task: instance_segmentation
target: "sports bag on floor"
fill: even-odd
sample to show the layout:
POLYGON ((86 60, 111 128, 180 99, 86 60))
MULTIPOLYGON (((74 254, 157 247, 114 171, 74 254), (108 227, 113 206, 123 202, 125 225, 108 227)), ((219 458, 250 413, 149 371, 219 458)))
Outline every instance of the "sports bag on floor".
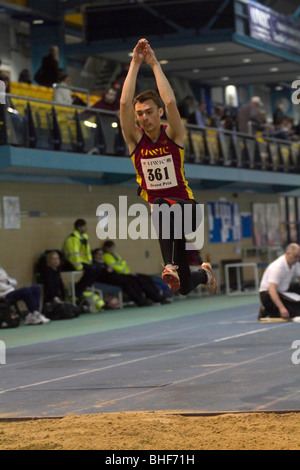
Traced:
POLYGON ((43 309, 43 314, 47 317, 52 320, 56 320, 71 319, 75 318, 79 316, 81 312, 80 308, 69 303, 64 302, 60 303, 54 303, 46 303, 43 309))
POLYGON ((19 326, 20 322, 20 316, 16 304, 7 299, 1 299, 0 302, 0 327, 1 329, 8 328, 15 328, 19 326))

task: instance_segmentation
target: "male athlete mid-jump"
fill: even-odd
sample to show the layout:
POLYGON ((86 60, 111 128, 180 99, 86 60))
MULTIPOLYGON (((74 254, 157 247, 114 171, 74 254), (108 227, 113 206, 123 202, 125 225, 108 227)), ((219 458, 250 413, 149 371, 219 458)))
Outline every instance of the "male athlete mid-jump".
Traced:
MULTIPOLYGON (((123 135, 128 147, 137 175, 137 181, 139 185, 139 193, 153 208, 157 207, 179 205, 182 211, 182 229, 184 226, 184 209, 186 205, 191 206, 191 227, 194 232, 200 222, 197 216, 197 204, 185 178, 184 169, 184 152, 183 148, 185 129, 178 110, 174 93, 151 47, 146 39, 140 39, 135 47, 127 76, 124 83, 120 103, 120 118, 123 135), (134 98, 137 78, 140 67, 143 61, 152 68, 156 81, 158 92, 151 90, 140 93, 134 98), (161 120, 164 110, 162 106, 163 101, 168 125, 162 125, 161 120), (136 124, 136 116, 139 124, 136 124)), ((215 294, 218 287, 210 263, 204 262, 198 272, 190 272, 186 243, 183 230, 181 238, 175 237, 174 216, 170 210, 170 235, 167 239, 162 232, 162 223, 159 224, 158 236, 165 267, 162 276, 163 281, 174 291, 178 291, 185 296, 198 285, 202 283, 211 294, 215 294)))

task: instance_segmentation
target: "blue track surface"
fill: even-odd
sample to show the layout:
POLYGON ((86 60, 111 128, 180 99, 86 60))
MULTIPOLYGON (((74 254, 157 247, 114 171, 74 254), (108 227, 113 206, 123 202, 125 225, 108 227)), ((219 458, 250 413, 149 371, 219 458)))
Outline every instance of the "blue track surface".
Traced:
POLYGON ((216 301, 205 299, 199 302, 198 314, 196 302, 187 300, 173 302, 170 306, 145 309, 127 309, 93 318, 92 322, 99 321, 102 328, 91 328, 93 332, 86 333, 87 318, 61 322, 52 322, 52 327, 66 332, 63 337, 53 338, 46 335, 48 325, 33 327, 21 327, 13 331, 0 331, 0 338, 8 344, 18 335, 22 335, 24 345, 8 347, 6 354, 6 365, 0 365, 0 417, 56 416, 124 411, 161 410, 177 410, 189 412, 275 410, 299 410, 299 365, 294 365, 291 360, 294 351, 291 347, 294 340, 300 339, 300 325, 295 323, 278 323, 262 324, 257 321, 258 304, 253 299, 236 306, 234 299, 230 300, 232 306, 228 307, 228 299, 218 297, 216 301), (83 333, 77 332, 81 324, 83 333), (142 314, 143 321, 137 320, 142 314))

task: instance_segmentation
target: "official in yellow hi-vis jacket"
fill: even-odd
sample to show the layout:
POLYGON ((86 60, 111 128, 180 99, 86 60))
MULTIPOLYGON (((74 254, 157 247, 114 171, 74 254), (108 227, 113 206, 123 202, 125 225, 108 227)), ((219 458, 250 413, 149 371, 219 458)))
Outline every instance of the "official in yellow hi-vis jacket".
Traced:
POLYGON ((112 268, 116 273, 125 275, 127 278, 136 283, 138 289, 141 293, 140 295, 146 297, 146 301, 150 302, 159 303, 166 303, 166 298, 160 294, 159 290, 156 285, 151 276, 144 274, 132 274, 130 268, 125 260, 122 259, 120 255, 115 252, 115 243, 111 240, 106 240, 103 245, 103 252, 104 250, 103 259, 104 263, 110 268, 112 268))
POLYGON ((92 263, 92 256, 87 233, 87 222, 83 219, 77 219, 74 224, 74 229, 64 242, 63 249, 66 260, 71 264, 74 270, 79 271, 83 271, 83 275, 80 280, 76 284, 75 288, 77 299, 80 301, 84 291, 89 287, 91 287, 97 279, 99 275, 99 271, 98 266, 92 263))
POLYGON ((105 252, 103 255, 103 260, 107 266, 108 266, 113 269, 116 273, 121 274, 130 274, 131 272, 129 267, 126 261, 122 259, 120 255, 116 253, 109 252, 105 252))
POLYGON ((82 219, 77 219, 74 224, 74 229, 64 242, 63 250, 65 254, 66 259, 71 263, 74 269, 79 271, 83 270, 85 264, 92 264, 92 258, 91 249, 89 243, 89 238, 86 232, 87 230, 87 226, 86 221, 82 219))

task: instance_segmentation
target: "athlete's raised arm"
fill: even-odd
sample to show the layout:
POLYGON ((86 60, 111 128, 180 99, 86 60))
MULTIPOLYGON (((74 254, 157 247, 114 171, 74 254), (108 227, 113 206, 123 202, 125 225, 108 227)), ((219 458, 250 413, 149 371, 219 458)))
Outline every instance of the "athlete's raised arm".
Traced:
POLYGON ((185 132, 185 127, 184 125, 177 107, 176 98, 171 86, 161 67, 161 66, 156 57, 154 52, 146 40, 145 47, 145 62, 152 68, 156 81, 159 94, 165 106, 165 110, 168 123, 167 133, 170 138, 179 145, 183 147, 183 143, 185 132))
POLYGON ((124 138, 129 148, 130 153, 132 153, 140 139, 142 134, 135 122, 135 113, 133 105, 134 94, 136 88, 137 76, 141 65, 145 57, 144 51, 145 45, 145 40, 140 40, 135 47, 133 51, 133 54, 128 73, 125 80, 122 91, 120 102, 120 122, 124 138))

